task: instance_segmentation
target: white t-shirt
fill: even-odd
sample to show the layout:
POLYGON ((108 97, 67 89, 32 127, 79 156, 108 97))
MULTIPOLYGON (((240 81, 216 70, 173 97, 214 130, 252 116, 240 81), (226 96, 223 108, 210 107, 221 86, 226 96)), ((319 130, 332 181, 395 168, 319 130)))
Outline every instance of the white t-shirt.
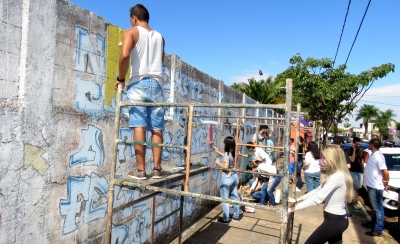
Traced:
POLYGON ((313 173, 320 172, 320 159, 315 159, 312 154, 311 152, 307 152, 305 156, 304 162, 307 163, 309 163, 309 165, 304 172, 309 173, 313 173))
POLYGON ((258 147, 256 147, 256 151, 254 152, 250 152, 250 156, 251 154, 253 157, 253 159, 258 160, 264 160, 265 163, 269 165, 273 164, 272 163, 272 161, 266 152, 262 149, 258 147))
POLYGON ((381 151, 377 151, 373 153, 370 156, 364 169, 364 181, 367 186, 380 190, 384 190, 384 186, 382 181, 383 179, 382 171, 381 170, 387 169, 385 159, 381 151))

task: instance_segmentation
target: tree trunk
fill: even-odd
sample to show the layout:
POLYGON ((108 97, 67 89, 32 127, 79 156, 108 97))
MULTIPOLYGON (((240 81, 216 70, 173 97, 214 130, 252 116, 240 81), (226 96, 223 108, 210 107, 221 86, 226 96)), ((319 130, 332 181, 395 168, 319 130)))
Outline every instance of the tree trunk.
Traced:
POLYGON ((368 128, 368 121, 364 123, 364 127, 365 131, 364 136, 365 139, 369 139, 367 138, 368 128))
POLYGON ((335 120, 333 123, 334 129, 334 135, 336 136, 338 133, 338 124, 335 120))

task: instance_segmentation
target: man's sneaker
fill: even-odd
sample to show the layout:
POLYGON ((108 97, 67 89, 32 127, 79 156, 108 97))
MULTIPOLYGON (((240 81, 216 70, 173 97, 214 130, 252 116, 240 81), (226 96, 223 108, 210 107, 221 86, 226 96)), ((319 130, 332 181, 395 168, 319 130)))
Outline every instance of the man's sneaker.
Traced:
POLYGON ((229 224, 230 221, 229 220, 227 221, 222 218, 218 218, 216 221, 216 222, 224 224, 229 224))
POLYGON ((359 207, 356 205, 352 205, 353 209, 355 210, 359 210, 359 207))
POLYGON ((162 169, 154 169, 152 176, 153 179, 159 179, 163 178, 163 173, 162 169))
POLYGON ((374 237, 372 236, 382 236, 382 233, 380 233, 375 230, 370 230, 372 231, 365 232, 366 235, 374 237))
POLYGON ((136 179, 142 180, 147 179, 147 176, 145 171, 138 172, 138 170, 135 170, 133 171, 129 173, 128 172, 128 177, 130 177, 136 179))
POLYGON ((296 192, 301 192, 301 188, 300 190, 297 186, 296 188, 296 192))
POLYGON ((239 222, 240 220, 239 216, 238 218, 232 217, 232 220, 236 222, 239 222))
POLYGON ((352 214, 348 212, 345 213, 347 214, 345 214, 347 218, 352 218, 352 214))

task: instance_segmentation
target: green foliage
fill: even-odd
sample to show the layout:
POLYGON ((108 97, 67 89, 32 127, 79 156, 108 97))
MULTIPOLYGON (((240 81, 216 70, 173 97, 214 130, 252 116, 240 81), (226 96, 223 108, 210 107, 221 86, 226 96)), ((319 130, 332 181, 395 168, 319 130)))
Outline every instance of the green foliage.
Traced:
MULTIPOLYGON (((338 134, 340 134, 344 132, 344 129, 340 128, 338 128, 337 131, 338 134)), ((335 128, 330 128, 328 131, 328 132, 333 133, 335 132, 335 128)))
MULTIPOLYGON (((243 82, 241 83, 234 83, 231 87, 236 90, 245 94, 251 98, 263 104, 279 104, 285 102, 284 95, 282 100, 281 92, 285 92, 280 88, 285 86, 286 81, 282 82, 275 82, 272 75, 265 80, 263 79, 258 81, 253 78, 248 79, 248 83, 243 82)), ((284 111, 276 111, 282 113, 284 111)))
POLYGON ((357 115, 356 120, 361 120, 362 118, 365 131, 364 132, 364 136, 366 136, 368 131, 368 123, 370 122, 374 119, 379 115, 379 109, 373 105, 364 104, 360 109, 358 114, 357 115))
POLYGON ((390 122, 395 120, 392 119, 396 116, 396 115, 393 110, 389 109, 385 111, 379 111, 379 115, 375 117, 377 118, 371 122, 374 122, 374 126, 377 128, 380 133, 381 140, 386 139, 388 139, 389 135, 389 131, 388 127, 390 122))
POLYGON ((289 61, 291 66, 276 77, 275 81, 281 82, 289 78, 293 78, 293 104, 301 103, 303 108, 309 112, 309 115, 312 120, 321 120, 325 131, 333 125, 335 129, 335 134, 337 134, 337 125, 342 122, 345 116, 353 111, 357 103, 371 86, 375 80, 381 78, 394 71, 395 66, 390 63, 372 68, 357 75, 346 72, 346 65, 341 65, 335 68, 332 60, 327 58, 320 59, 308 58, 305 61, 300 55, 295 55, 289 61))

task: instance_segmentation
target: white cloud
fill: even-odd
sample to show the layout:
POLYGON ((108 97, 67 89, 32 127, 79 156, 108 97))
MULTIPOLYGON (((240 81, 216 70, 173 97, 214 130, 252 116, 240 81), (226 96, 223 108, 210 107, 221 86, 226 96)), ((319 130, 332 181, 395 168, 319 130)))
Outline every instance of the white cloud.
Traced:
POLYGON ((364 104, 373 105, 378 108, 382 111, 384 111, 388 109, 392 109, 397 116, 394 119, 398 121, 400 120, 400 84, 392 84, 394 85, 380 86, 382 87, 373 88, 369 89, 362 98, 357 104, 357 108, 353 112, 353 116, 350 120, 350 123, 354 126, 358 126, 363 121, 355 121, 356 116, 359 112, 359 108, 364 104))

